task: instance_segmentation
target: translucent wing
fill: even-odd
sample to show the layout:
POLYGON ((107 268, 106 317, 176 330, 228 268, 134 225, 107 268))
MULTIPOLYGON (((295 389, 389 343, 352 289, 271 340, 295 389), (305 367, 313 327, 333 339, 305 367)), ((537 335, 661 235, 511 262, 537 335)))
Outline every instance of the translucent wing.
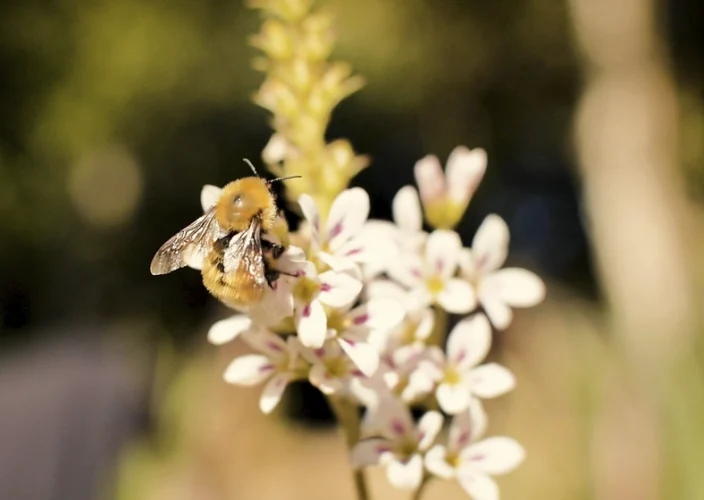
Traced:
POLYGON ((266 285, 265 266, 261 242, 261 222, 255 217, 247 229, 233 236, 224 252, 223 261, 224 273, 234 276, 240 286, 254 290, 263 290, 266 285))
POLYGON ((156 253, 151 263, 150 270, 153 275, 160 275, 169 273, 185 266, 191 261, 201 262, 206 257, 212 246, 213 242, 222 236, 222 232, 214 216, 216 212, 212 209, 170 238, 156 253))

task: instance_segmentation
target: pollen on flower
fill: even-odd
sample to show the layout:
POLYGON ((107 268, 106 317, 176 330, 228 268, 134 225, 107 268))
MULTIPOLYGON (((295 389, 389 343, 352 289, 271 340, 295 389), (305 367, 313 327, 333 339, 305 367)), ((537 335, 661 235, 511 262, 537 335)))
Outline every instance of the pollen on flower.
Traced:
POLYGON ((418 446, 417 442, 412 439, 403 439, 398 445, 395 450, 398 456, 407 459, 413 456, 417 451, 418 446))
POLYGON ((343 378, 349 374, 349 367, 346 358, 342 356, 337 357, 333 357, 324 359, 324 365, 328 374, 334 378, 343 378))
POLYGON ((449 450, 445 457, 445 462, 446 460, 447 464, 454 468, 457 468, 460 464, 460 457, 458 453, 449 450))
POLYGON ((452 368, 448 368, 444 373, 443 382, 444 382, 450 385, 455 385, 461 382, 461 375, 456 369, 452 368))
POLYGON ((318 282, 304 276, 298 279, 293 289, 293 296, 300 301, 304 303, 310 303, 321 290, 323 286, 318 282))
POLYGON ((350 327, 351 320, 342 312, 336 311, 334 310, 329 313, 327 322, 328 321, 327 325, 328 329, 334 330, 339 333, 344 331, 350 327))
POLYGON ((444 283, 441 277, 437 276, 432 276, 426 280, 426 285, 428 292, 432 295, 436 295, 440 293, 444 288, 444 283))

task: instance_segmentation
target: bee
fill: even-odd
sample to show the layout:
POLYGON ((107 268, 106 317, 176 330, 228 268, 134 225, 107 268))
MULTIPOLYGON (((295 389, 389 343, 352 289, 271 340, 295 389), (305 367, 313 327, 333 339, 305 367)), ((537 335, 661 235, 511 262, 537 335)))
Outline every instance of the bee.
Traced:
POLYGON ((278 214, 275 196, 271 189, 271 183, 299 177, 291 176, 268 180, 259 177, 253 165, 245 159, 255 175, 231 182, 224 187, 216 204, 203 215, 173 236, 161 246, 154 256, 149 269, 153 275, 166 274, 186 266, 190 262, 202 263, 201 272, 205 288, 215 297, 235 306, 245 307, 260 302, 266 286, 271 287, 283 272, 275 269, 274 264, 284 252, 284 246, 262 237, 275 226, 278 214))

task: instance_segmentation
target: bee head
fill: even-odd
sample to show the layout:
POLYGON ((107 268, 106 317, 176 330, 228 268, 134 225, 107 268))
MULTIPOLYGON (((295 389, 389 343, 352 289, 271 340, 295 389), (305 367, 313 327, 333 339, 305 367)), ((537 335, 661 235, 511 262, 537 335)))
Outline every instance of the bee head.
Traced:
POLYGON ((216 208, 216 216, 219 224, 227 230, 240 232, 248 228, 253 218, 257 217, 261 219, 263 229, 268 230, 273 224, 277 211, 274 196, 271 192, 266 181, 257 177, 247 177, 233 182, 224 187, 216 208))

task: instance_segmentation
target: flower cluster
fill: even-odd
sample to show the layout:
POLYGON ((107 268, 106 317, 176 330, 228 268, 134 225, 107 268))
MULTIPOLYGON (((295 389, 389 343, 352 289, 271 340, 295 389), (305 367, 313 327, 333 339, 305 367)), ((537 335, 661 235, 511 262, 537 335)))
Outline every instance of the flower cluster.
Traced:
MULTIPOLYGON (((366 408, 357 433, 363 437, 351 451, 355 467, 385 466, 389 482, 400 488, 417 488, 430 478, 456 479, 469 495, 480 500, 497 498, 497 486, 489 476, 509 472, 523 460, 523 450, 517 442, 504 436, 481 440, 487 420, 480 400, 501 396, 515 387, 514 375, 500 364, 485 361, 492 343, 492 329, 506 329, 512 320, 512 308, 539 304, 545 293, 543 282, 530 271, 502 267, 507 254, 509 235, 506 223, 497 215, 489 215, 481 225, 469 248, 464 248, 460 236, 449 228, 464 212, 484 172, 487 158, 483 151, 457 147, 450 157, 446 177, 431 156, 420 160, 415 168, 421 195, 411 185, 400 190, 393 202, 394 222, 369 220, 370 198, 362 188, 343 189, 324 213, 306 193, 297 199, 304 218, 297 232, 283 238, 291 243, 276 264, 286 271, 265 294, 262 302, 211 326, 209 341, 219 345, 239 337, 257 352, 236 358, 225 371, 225 381, 240 385, 264 385, 259 402, 262 412, 273 411, 291 380, 307 380, 327 396, 366 408), (444 420, 440 411, 427 411, 416 425, 409 409, 436 407, 452 419, 447 444, 435 443, 444 420), (430 225, 442 221, 442 227, 426 233, 423 228, 423 212, 430 225), (457 323, 446 336, 448 314, 459 315, 457 323)), ((207 209, 220 191, 207 185, 202 192, 203 209, 207 209)))

